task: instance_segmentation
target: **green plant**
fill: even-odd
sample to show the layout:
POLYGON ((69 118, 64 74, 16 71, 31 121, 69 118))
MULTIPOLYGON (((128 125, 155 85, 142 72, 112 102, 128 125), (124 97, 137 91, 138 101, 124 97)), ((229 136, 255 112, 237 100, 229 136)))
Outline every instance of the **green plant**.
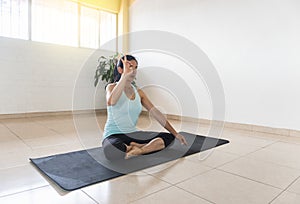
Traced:
MULTIPOLYGON (((98 60, 98 64, 96 68, 94 79, 94 86, 96 87, 99 81, 99 78, 101 81, 105 81, 107 83, 113 83, 114 81, 114 69, 116 65, 118 62, 118 60, 121 55, 120 53, 116 53, 116 54, 107 57, 103 56, 100 56, 98 60)), ((135 87, 136 85, 135 81, 134 80, 132 83, 135 87)))
POLYGON ((114 69, 118 61, 119 53, 117 53, 115 54, 107 57, 103 56, 99 57, 98 62, 98 64, 96 68, 94 79, 94 86, 96 87, 99 81, 100 78, 102 80, 100 81, 105 81, 106 83, 110 83, 114 82, 114 77, 113 75, 114 69))

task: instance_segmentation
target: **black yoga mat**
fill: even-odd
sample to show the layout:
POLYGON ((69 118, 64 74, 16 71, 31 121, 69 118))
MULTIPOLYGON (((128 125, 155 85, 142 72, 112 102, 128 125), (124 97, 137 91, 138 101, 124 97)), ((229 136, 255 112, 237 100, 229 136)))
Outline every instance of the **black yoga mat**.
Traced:
POLYGON ((189 145, 185 146, 180 144, 177 140, 164 150, 154 153, 131 158, 127 160, 122 160, 115 162, 108 161, 103 154, 103 150, 102 147, 85 150, 61 154, 40 158, 30 159, 33 164, 44 174, 47 176, 63 189, 69 191, 81 188, 93 184, 104 181, 130 173, 150 167, 170 161, 186 156, 213 148, 217 146, 229 143, 229 141, 221 139, 196 135, 185 132, 180 132, 186 139, 189 145))

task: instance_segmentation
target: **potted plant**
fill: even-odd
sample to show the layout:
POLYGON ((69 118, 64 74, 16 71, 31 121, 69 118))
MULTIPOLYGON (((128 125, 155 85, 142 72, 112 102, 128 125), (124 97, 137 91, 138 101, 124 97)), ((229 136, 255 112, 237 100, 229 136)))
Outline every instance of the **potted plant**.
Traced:
POLYGON ((113 75, 114 69, 118 61, 119 53, 117 53, 115 54, 107 57, 103 56, 100 56, 98 60, 98 64, 96 68, 94 79, 94 86, 96 87, 99 81, 99 78, 101 81, 105 81, 106 83, 110 83, 114 82, 114 78, 113 75))
MULTIPOLYGON (((99 78, 101 81, 105 81, 108 85, 108 83, 113 83, 114 81, 114 69, 117 64, 119 59, 121 55, 120 53, 116 53, 116 54, 107 57, 103 56, 100 56, 98 60, 98 64, 96 68, 94 79, 94 86, 96 87, 99 81, 99 78)), ((132 83, 135 87, 136 85, 135 81, 134 80, 132 83)))

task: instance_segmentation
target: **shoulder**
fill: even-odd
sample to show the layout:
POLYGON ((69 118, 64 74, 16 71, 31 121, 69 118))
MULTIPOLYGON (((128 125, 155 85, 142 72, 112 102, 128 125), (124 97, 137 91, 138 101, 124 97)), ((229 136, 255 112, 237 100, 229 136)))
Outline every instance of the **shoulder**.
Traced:
POLYGON ((107 85, 106 88, 107 93, 108 91, 111 92, 116 85, 116 83, 111 83, 107 85))

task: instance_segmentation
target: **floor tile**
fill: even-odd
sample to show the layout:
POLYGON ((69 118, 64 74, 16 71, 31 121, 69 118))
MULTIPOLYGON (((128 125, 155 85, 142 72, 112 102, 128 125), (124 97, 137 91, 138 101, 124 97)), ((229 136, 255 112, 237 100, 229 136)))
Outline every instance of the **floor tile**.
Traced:
POLYGON ((227 164, 217 168, 219 169, 251 179, 260 182, 271 185, 278 188, 284 189, 290 185, 296 178, 300 176, 300 170, 293 169, 275 164, 269 162, 261 161, 245 157, 247 158, 241 158, 227 164))
POLYGON ((50 128, 48 129, 60 130, 65 131, 63 130, 76 131, 74 124, 74 123, 73 119, 64 119, 66 118, 61 119, 53 117, 51 118, 46 118, 41 117, 37 118, 34 118, 33 121, 44 126, 50 128))
POLYGON ((260 149, 261 149, 261 147, 252 145, 248 145, 243 143, 241 143, 230 141, 230 143, 216 147, 216 151, 217 150, 230 153, 233 154, 240 155, 238 156, 243 156, 256 151, 260 149))
POLYGON ((20 150, 18 151, 8 152, 4 152, 0 154, 0 169, 7 169, 19 166, 24 166, 28 164, 31 153, 31 150, 20 150))
POLYGON ((211 169, 211 168, 201 164, 197 163, 184 159, 177 159, 179 160, 172 161, 165 164, 159 165, 151 168, 145 169, 143 170, 149 174, 153 175, 155 177, 172 184, 176 184, 177 183, 185 180, 207 171, 211 169))
POLYGON ((133 204, 168 204, 185 203, 210 204, 212 203, 203 199, 176 187, 172 187, 168 188, 153 194, 132 203, 133 204))
POLYGON ((128 175, 94 185, 81 189, 98 202, 111 204, 128 203, 139 199, 153 193, 164 189, 171 186, 165 182, 155 178, 155 177, 145 174, 141 175, 128 175))
POLYGON ((88 204, 95 204, 97 203, 90 198, 86 195, 86 194, 79 190, 68 193, 64 195, 60 195, 50 186, 47 186, 39 188, 19 193, 3 197, 0 197, 0 203, 7 204, 19 203, 26 204, 42 204, 40 203, 47 204, 73 204, 77 203, 88 204))
POLYGON ((289 188, 287 190, 287 191, 299 194, 300 196, 300 176, 294 183, 293 182, 291 186, 289 186, 289 188))
POLYGON ((55 135, 43 137, 39 137, 27 139, 24 139, 24 143, 29 146, 29 147, 33 149, 43 147, 48 147, 58 145, 66 144, 71 142, 70 140, 62 135, 59 135, 57 134, 55 135))
POLYGON ((245 144, 260 147, 264 147, 269 145, 272 144, 278 140, 276 140, 271 138, 265 139, 267 138, 261 138, 250 135, 248 136, 239 135, 239 133, 232 134, 234 133, 232 132, 226 136, 225 137, 232 142, 236 142, 241 144, 245 144))
POLYGON ((176 185, 181 188, 199 196, 215 203, 229 204, 236 203, 250 204, 261 203, 267 203, 280 193, 279 189, 275 188, 259 183, 234 175, 216 170, 212 170, 208 172, 197 176, 184 182, 176 185))
POLYGON ((270 203, 273 204, 299 204, 300 202, 300 195, 298 194, 287 192, 282 193, 278 198, 277 198, 272 202, 270 203))
POLYGON ((80 143, 74 142, 76 143, 71 143, 60 145, 42 147, 33 149, 30 154, 30 158, 32 158, 43 157, 52 155, 65 153, 70 152, 83 150, 84 148, 80 143))
POLYGON ((298 154, 291 154, 291 152, 290 151, 274 150, 273 151, 268 149, 269 148, 265 148, 247 155, 248 156, 254 159, 259 160, 271 162, 275 164, 281 165, 292 168, 300 169, 300 158, 298 154))
POLYGON ((0 145, 0 154, 5 154, 5 153, 7 154, 13 152, 20 151, 18 152, 25 151, 29 151, 30 149, 30 147, 26 145, 23 141, 19 140, 10 140, 12 141, 1 142, 0 145))
POLYGON ((19 140, 20 139, 7 128, 7 127, 0 123, 0 143, 2 142, 6 142, 15 140, 19 140))
POLYGON ((239 158, 239 156, 234 154, 229 153, 220 151, 218 150, 208 150, 206 151, 191 155, 186 157, 186 159, 201 164, 214 168, 229 162, 238 158, 239 158))
MULTIPOLYGON (((299 175, 300 167, 300 138, 228 128, 224 128, 223 133, 218 137, 228 139, 230 143, 222 146, 141 171, 94 185, 69 193, 63 191, 40 173, 30 164, 28 159, 46 156, 101 146, 103 130, 107 118, 105 114, 85 114, 78 117, 74 124, 73 115, 38 117, 0 120, 0 175, 1 179, 0 196, 0 203, 18 203, 21 199, 22 203, 131 203, 239 203, 268 203, 280 194, 282 189, 290 185, 285 192, 275 199, 273 203, 299 203, 300 187, 299 175), (118 196, 114 195, 118 192, 118 196)), ((176 130, 189 132, 205 136, 209 135, 210 125, 176 120, 169 120, 176 130)), ((147 116, 140 116, 138 124, 143 130, 154 131, 166 131, 156 120, 147 116)))
POLYGON ((272 151, 281 151, 291 154, 298 154, 299 156, 300 152, 300 144, 295 144, 291 143, 283 142, 280 141, 268 146, 266 149, 272 151))
POLYGON ((0 192, 0 196, 2 196, 15 193, 24 191, 36 188, 48 185, 47 181, 44 179, 34 167, 28 164, 28 165, 5 169, 0 170, 1 179, 0 192))
POLYGON ((53 131, 48 128, 41 125, 32 121, 29 120, 25 122, 4 122, 5 126, 6 126, 15 134, 22 139, 28 139, 45 137, 49 137, 55 135, 57 135, 57 133, 53 131))

